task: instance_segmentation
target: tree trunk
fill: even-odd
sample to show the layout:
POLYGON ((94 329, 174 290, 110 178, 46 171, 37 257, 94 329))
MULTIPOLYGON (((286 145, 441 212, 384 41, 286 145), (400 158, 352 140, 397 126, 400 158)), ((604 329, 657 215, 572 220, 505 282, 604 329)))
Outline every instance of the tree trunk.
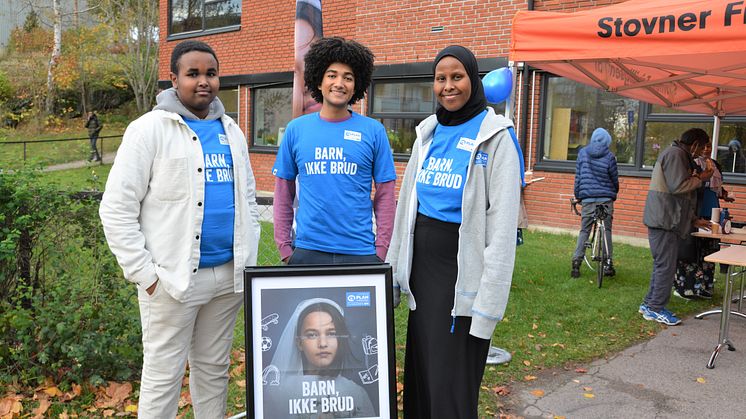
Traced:
POLYGON ((60 0, 53 0, 54 18, 54 43, 51 57, 49 63, 47 75, 47 94, 45 106, 45 111, 46 115, 51 115, 53 111, 55 95, 54 70, 61 54, 61 46, 62 30, 61 7, 60 0))

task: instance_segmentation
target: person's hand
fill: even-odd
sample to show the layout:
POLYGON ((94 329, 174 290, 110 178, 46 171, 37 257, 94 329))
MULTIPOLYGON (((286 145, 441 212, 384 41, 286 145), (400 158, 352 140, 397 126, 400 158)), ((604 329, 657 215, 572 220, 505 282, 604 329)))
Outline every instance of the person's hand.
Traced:
POLYGON ((711 222, 710 220, 702 219, 696 219, 693 224, 694 224, 694 227, 702 229, 709 231, 711 230, 711 222))
POLYGON ((149 295, 153 295, 153 294, 155 290, 159 280, 156 280, 151 286, 146 289, 146 291, 148 294, 149 295))
POLYGON ((708 164, 706 168, 701 172, 698 175, 699 179, 703 181, 708 180, 712 175, 714 171, 714 169, 711 162, 708 159, 708 164))

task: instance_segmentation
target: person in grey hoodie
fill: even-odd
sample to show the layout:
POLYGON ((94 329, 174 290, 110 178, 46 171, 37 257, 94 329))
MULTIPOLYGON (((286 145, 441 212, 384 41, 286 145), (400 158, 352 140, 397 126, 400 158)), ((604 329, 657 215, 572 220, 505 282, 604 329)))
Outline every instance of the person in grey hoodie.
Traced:
POLYGON ((608 247, 608 258, 604 263, 604 276, 615 276, 615 270, 613 265, 612 236, 613 203, 616 199, 619 188, 617 164, 616 158, 609 148, 612 139, 610 134, 603 128, 597 128, 592 134, 590 143, 581 149, 577 156, 574 189, 575 198, 582 202, 581 221, 581 227, 572 260, 571 276, 577 279, 580 275, 580 268, 585 252, 585 244, 588 239, 594 219, 594 214, 598 205, 606 206, 608 215, 605 221, 605 236, 608 247))
POLYGON ((393 268, 395 305, 399 304, 400 292, 408 295, 409 313, 404 374, 404 418, 476 418, 478 414, 478 396, 491 339, 497 322, 502 319, 508 299, 514 266, 521 183, 519 157, 508 129, 514 126, 509 119, 497 115, 488 107, 479 75, 476 58, 470 50, 460 46, 449 46, 438 54, 433 64, 434 74, 433 90, 439 104, 438 110, 415 128, 417 136, 403 179, 388 260, 393 268))
POLYGON ((202 41, 185 41, 175 46, 171 58, 171 88, 158 94, 156 108, 129 124, 109 175, 99 211, 107 241, 127 279, 136 284, 142 325, 143 361, 138 411, 139 418, 175 418, 187 359, 190 367, 189 383, 195 418, 216 418, 225 416, 230 353, 236 316, 243 300, 243 268, 255 264, 260 231, 255 195, 255 181, 250 164, 246 140, 236 123, 224 113, 224 107, 216 96, 219 90, 218 61, 214 51, 202 41))

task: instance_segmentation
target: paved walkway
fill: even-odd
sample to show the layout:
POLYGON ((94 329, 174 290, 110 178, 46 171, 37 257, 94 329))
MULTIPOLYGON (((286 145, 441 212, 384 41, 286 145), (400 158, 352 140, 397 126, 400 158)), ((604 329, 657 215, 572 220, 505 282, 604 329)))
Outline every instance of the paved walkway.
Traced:
POLYGON ((737 351, 722 350, 713 369, 707 369, 706 365, 718 339, 720 315, 712 315, 700 320, 692 318, 685 319, 681 325, 665 329, 649 341, 636 345, 606 359, 598 360, 582 367, 586 373, 574 371, 548 372, 534 381, 514 385, 505 407, 509 409, 508 413, 527 418, 552 418, 563 417, 568 419, 627 418, 643 419, 688 418, 746 418, 746 320, 731 315, 730 337, 737 351))
MULTIPOLYGON (((79 160, 55 165, 51 165, 44 168, 44 171, 54 171, 72 169, 86 167, 95 166, 99 164, 98 162, 91 162, 87 160, 79 160)), ((104 164, 109 164, 113 163, 116 153, 112 152, 113 153, 105 153, 102 158, 104 164)))

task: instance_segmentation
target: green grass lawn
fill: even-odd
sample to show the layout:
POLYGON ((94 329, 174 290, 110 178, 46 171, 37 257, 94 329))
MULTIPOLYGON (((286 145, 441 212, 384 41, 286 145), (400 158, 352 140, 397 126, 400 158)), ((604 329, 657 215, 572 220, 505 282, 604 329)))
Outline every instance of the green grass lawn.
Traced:
MULTIPOLYGON (((499 323, 493 336, 493 344, 512 352, 513 358, 509 364, 486 367, 480 401, 480 417, 489 417, 497 414, 502 404, 501 396, 494 391, 496 387, 531 378, 542 370, 564 368, 611 355, 633 344, 649 338, 664 326, 643 320, 637 310, 648 287, 652 262, 649 249, 616 243, 614 247, 617 276, 604 279, 603 289, 596 288, 595 273, 583 265, 580 279, 570 278, 570 260, 576 239, 572 236, 529 231, 525 233, 525 244, 518 248, 511 293, 504 320, 499 323)), ((43 175, 60 185, 74 190, 89 189, 96 184, 101 190, 110 166, 95 166, 81 169, 52 172, 43 175), (91 180, 94 172, 97 180, 91 180)), ((228 397, 228 412, 232 415, 245 411, 245 376, 240 355, 234 359, 228 397)), ((398 371, 402 371, 408 310, 404 304, 394 310, 395 344, 398 371)), ((686 301, 673 297, 669 308, 684 318, 717 304, 721 295, 721 281, 717 281, 716 297, 710 301, 686 301)), ((280 262, 272 238, 272 224, 264 222, 260 247, 260 264, 272 265, 280 262)), ((241 313, 235 328, 234 349, 239 353, 244 347, 244 323, 241 313)), ((185 417, 192 417, 188 411, 185 417)))
POLYGON ((73 169, 43 172, 41 176, 48 182, 59 186, 61 189, 75 191, 103 190, 105 185, 106 180, 111 169, 111 164, 100 165, 97 163, 90 163, 85 167, 73 169))

